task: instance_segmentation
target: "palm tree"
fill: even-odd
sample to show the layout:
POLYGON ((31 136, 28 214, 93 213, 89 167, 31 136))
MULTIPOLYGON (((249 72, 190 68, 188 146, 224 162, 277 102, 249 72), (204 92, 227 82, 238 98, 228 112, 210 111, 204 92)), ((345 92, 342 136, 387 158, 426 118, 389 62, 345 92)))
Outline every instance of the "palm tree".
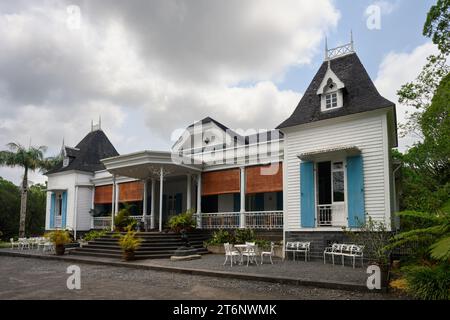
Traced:
POLYGON ((19 230, 19 237, 25 237, 25 226, 27 206, 28 180, 28 174, 29 170, 33 171, 37 170, 44 171, 51 168, 60 160, 59 157, 44 158, 44 154, 47 149, 46 145, 37 147, 31 146, 27 148, 17 143, 9 143, 7 146, 9 150, 0 151, 0 165, 11 167, 20 167, 24 168, 24 172, 21 189, 21 198, 19 230))

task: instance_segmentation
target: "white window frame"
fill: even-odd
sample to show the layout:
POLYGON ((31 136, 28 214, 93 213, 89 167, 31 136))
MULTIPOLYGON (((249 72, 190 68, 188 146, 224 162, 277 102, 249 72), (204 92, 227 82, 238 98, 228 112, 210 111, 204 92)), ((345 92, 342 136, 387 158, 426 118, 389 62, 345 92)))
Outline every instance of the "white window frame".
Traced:
POLYGON ((336 90, 334 91, 326 92, 321 95, 321 111, 324 112, 330 111, 341 108, 343 105, 343 101, 342 90, 336 90), (336 106, 333 106, 333 97, 334 93, 336 96, 336 106), (331 107, 328 107, 327 100, 327 98, 330 98, 331 103, 331 107))

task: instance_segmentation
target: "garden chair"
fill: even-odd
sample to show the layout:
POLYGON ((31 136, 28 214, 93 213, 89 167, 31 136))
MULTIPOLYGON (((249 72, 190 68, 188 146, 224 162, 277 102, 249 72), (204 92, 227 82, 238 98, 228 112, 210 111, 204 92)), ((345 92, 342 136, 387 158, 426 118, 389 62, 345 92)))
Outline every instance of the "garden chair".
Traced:
POLYGON ((343 244, 339 244, 335 243, 330 247, 325 248, 324 252, 323 253, 324 265, 326 262, 326 256, 331 254, 333 266, 334 264, 334 257, 337 255, 341 255, 342 249, 343 244))
POLYGON ((240 253, 236 250, 234 250, 233 246, 229 243, 225 243, 224 245, 225 253, 225 257, 226 257, 225 261, 223 265, 225 265, 228 259, 229 256, 230 258, 230 264, 231 268, 233 264, 233 259, 235 260, 234 263, 236 263, 235 257, 238 256, 240 256, 240 253))
POLYGON ((256 250, 256 246, 254 243, 250 243, 248 242, 245 244, 247 245, 245 250, 242 253, 242 257, 247 257, 247 267, 249 266, 249 262, 254 262, 257 266, 258 264, 256 257, 257 255, 256 250))
POLYGON ((348 257, 352 258, 352 264, 353 268, 355 268, 355 264, 356 258, 360 258, 361 260, 361 264, 363 267, 363 254, 364 246, 352 245, 344 245, 343 244, 341 253, 342 259, 342 264, 344 267, 344 257, 348 257))
POLYGON ((14 248, 16 245, 19 250, 20 248, 20 242, 16 242, 15 243, 14 238, 10 238, 11 245, 11 249, 15 249, 14 248))
POLYGON ((271 264, 273 264, 273 262, 272 258, 274 255, 274 242, 271 242, 270 245, 270 251, 262 251, 261 254, 261 265, 263 264, 263 260, 264 256, 269 256, 271 264))
POLYGON ((18 241, 20 245, 20 249, 23 250, 26 248, 26 249, 30 249, 30 244, 28 240, 26 239, 28 238, 18 238, 18 241))

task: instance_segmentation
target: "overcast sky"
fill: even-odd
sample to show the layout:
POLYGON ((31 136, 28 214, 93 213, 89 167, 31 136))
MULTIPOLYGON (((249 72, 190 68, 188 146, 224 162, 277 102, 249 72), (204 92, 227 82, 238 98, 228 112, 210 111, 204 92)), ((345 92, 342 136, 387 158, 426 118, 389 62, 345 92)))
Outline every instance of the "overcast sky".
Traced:
MULTIPOLYGON (((247 0, 224 0, 98 1, 30 0, 30 1, 0 1, 0 149, 6 149, 5 144, 12 141, 27 145, 45 145, 49 147, 48 155, 54 155, 60 150, 63 138, 67 146, 75 146, 90 130, 90 122, 101 116, 103 129, 121 154, 146 149, 166 150, 173 144, 174 131, 206 116, 210 116, 233 129, 273 128, 291 114, 323 60, 325 35, 331 47, 349 42, 351 28, 354 34, 356 51, 381 93, 393 102, 397 102, 396 92, 403 83, 414 79, 428 55, 436 50, 429 40, 420 35, 427 12, 434 1, 414 0, 371 1, 365 0, 285 0, 281 1, 247 0), (380 29, 368 27, 367 20, 373 18, 366 11, 370 5, 377 5, 381 12, 380 29)), ((0 168, 0 175, 18 184, 23 172, 19 169, 0 168)), ((409 137, 400 139, 401 149, 405 148, 414 141, 409 137)), ((46 178, 37 173, 30 176, 31 182, 42 182, 46 178)), ((403 121, 405 108, 398 105, 398 120, 403 121)))

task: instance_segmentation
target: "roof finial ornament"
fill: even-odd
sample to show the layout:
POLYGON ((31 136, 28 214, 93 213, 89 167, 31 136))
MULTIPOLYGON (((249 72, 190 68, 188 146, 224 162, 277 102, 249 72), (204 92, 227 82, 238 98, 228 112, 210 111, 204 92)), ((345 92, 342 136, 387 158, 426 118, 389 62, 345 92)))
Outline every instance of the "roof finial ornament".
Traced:
POLYGON ((64 157, 65 155, 65 146, 64 135, 62 139, 62 144, 61 148, 60 155, 64 157))
POLYGON ((94 130, 93 120, 91 120, 91 132, 95 131, 94 130))
POLYGON ((99 118, 98 129, 101 130, 101 115, 99 115, 99 118))
POLYGON ((329 60, 328 51, 328 47, 327 36, 325 36, 325 60, 329 60))
POLYGON ((351 50, 354 51, 354 42, 352 28, 350 32, 351 38, 351 43, 350 41, 351 45, 351 50))

